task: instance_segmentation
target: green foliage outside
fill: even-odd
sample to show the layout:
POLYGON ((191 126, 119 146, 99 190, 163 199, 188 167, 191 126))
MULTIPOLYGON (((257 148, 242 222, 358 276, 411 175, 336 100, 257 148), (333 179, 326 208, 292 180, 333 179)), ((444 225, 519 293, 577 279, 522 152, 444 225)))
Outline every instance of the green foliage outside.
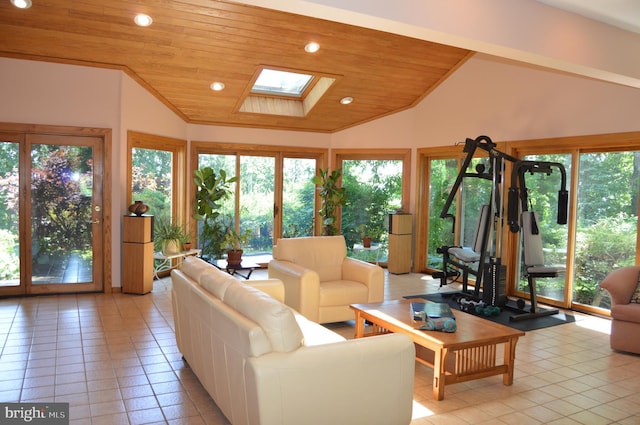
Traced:
POLYGON ((172 178, 172 152, 138 148, 134 148, 132 154, 132 200, 142 200, 149 208, 148 214, 154 215, 156 218, 162 218, 167 220, 171 220, 172 178))
MULTIPOLYGON (((442 267, 442 255, 437 253, 437 249, 443 246, 451 246, 455 244, 453 229, 451 221, 440 218, 440 216, 458 173, 458 160, 454 159, 438 159, 430 161, 429 190, 430 195, 429 204, 429 217, 428 222, 429 234, 427 252, 427 267, 440 270, 442 267)), ((456 212, 455 203, 450 210, 450 213, 455 215, 456 212)))
POLYGON ((19 263, 19 241, 18 234, 19 206, 19 185, 18 170, 17 166, 18 162, 18 143, 4 142, 0 144, 0 280, 14 282, 19 281, 20 276, 19 263))
POLYGON ((311 236, 314 234, 314 222, 315 210, 314 206, 315 198, 315 186, 312 181, 315 171, 315 160, 303 158, 285 158, 283 164, 283 197, 282 232, 284 238, 311 236))
POLYGON ((631 217, 625 214, 620 214, 616 217, 610 218, 601 218, 578 234, 576 244, 578 249, 576 257, 573 297, 574 301, 582 304, 599 306, 610 309, 610 300, 608 295, 598 288, 597 283, 601 282, 608 273, 614 269, 634 264, 636 240, 637 216, 631 217))
POLYGON ((32 153, 32 168, 31 197, 38 202, 32 202, 32 253, 34 265, 66 257, 70 251, 82 255, 91 251, 92 241, 92 186, 91 148, 48 145, 34 145, 32 153))

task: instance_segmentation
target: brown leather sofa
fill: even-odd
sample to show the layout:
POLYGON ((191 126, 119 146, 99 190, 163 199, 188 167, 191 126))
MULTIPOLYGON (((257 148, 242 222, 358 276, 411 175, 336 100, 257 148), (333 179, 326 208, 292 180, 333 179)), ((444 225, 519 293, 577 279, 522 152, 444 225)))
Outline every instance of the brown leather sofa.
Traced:
POLYGON ((636 290, 640 276, 640 266, 628 266, 613 271, 606 276, 604 280, 600 283, 600 287, 608 291, 612 302, 611 311, 612 323, 611 327, 610 344, 612 349, 632 353, 640 354, 640 314, 640 299, 632 303, 632 299, 636 290))

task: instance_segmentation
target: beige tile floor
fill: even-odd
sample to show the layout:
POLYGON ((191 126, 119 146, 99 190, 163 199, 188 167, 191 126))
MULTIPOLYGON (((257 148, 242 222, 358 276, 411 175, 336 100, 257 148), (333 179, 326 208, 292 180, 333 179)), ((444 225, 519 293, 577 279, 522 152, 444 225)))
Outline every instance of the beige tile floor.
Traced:
MULTIPOLYGON (((228 424, 226 420, 183 361, 175 345, 170 297, 170 279, 163 279, 155 282, 153 292, 144 296, 117 294, 107 295, 71 295, 0 299, 0 402, 33 401, 70 402, 71 424, 228 424)), ((609 320, 579 314, 575 323, 529 332, 518 343, 514 386, 504 386, 500 376, 447 386, 444 401, 434 401, 431 396, 432 371, 417 363, 412 425, 443 424, 632 424, 640 424, 640 356, 611 352, 608 343, 609 320)), ((420 294, 439 290, 437 283, 423 275, 387 275, 385 299, 398 299, 405 295, 420 294)), ((348 338, 353 335, 353 322, 330 326, 348 338)), ((265 272, 255 272, 256 279, 265 272)))

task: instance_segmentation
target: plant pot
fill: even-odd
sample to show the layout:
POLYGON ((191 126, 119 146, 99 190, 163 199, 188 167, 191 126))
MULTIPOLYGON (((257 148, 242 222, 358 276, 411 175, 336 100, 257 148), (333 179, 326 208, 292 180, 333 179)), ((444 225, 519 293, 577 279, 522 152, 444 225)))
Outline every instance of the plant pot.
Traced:
POLYGON ((166 240, 165 242, 164 240, 162 247, 162 251, 164 255, 171 255, 179 253, 181 245, 179 241, 177 240, 166 240))
POLYGON ((233 249, 235 250, 227 250, 227 262, 228 266, 238 266, 241 264, 242 258, 243 250, 237 250, 233 249))
POLYGON ((185 242, 187 243, 183 243, 183 249, 184 251, 188 251, 191 250, 192 246, 191 242, 185 242))
POLYGON ((363 241, 363 247, 366 248, 370 248, 371 246, 372 239, 369 237, 364 237, 362 241, 363 241))

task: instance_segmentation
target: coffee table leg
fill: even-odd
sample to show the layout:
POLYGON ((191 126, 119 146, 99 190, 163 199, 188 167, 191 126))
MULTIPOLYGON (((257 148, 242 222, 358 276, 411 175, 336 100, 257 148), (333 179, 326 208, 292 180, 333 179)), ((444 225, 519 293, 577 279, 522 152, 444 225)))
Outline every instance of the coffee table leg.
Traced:
POLYGON ((365 322, 359 311, 356 311, 355 314, 356 315, 355 320, 355 338, 362 338, 364 335, 364 324, 365 322))
POLYGON ((504 350, 504 361, 507 368, 507 372, 503 374, 503 385, 512 385, 514 377, 514 369, 516 346, 518 337, 510 339, 505 345, 504 350))
POLYGON ((439 401, 444 399, 445 383, 445 360, 447 352, 447 349, 437 349, 434 353, 434 362, 433 371, 434 375, 433 388, 433 393, 434 399, 439 401))

